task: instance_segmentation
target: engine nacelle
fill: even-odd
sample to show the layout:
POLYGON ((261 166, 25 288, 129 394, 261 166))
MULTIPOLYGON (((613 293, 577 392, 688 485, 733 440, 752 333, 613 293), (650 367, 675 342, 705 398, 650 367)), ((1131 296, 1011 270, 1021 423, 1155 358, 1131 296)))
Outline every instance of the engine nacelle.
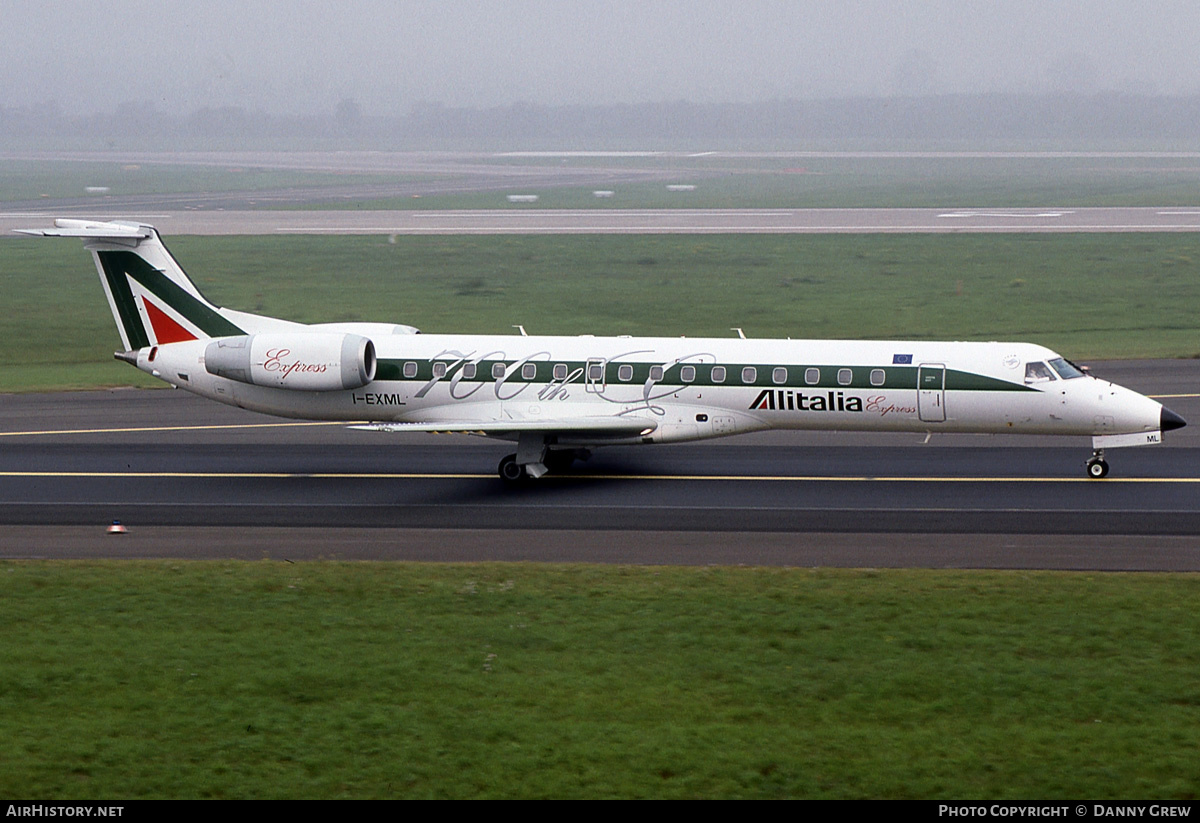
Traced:
POLYGON ((205 352, 205 368, 210 374, 257 386, 304 391, 335 391, 359 388, 371 382, 375 377, 377 361, 374 345, 368 338, 355 334, 319 333, 264 333, 245 336, 218 338, 208 345, 205 352))

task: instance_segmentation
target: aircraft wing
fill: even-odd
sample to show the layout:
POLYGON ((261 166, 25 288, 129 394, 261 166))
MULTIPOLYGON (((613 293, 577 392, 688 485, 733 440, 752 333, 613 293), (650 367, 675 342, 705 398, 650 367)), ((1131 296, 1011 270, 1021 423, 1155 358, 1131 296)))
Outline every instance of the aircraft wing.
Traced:
POLYGON ((489 420, 464 420, 429 422, 390 422, 354 425, 348 428, 361 430, 391 432, 469 433, 495 435, 533 431, 550 434, 559 433, 572 433, 617 436, 632 436, 649 434, 657 428, 657 423, 643 419, 609 417, 586 417, 551 419, 489 420))

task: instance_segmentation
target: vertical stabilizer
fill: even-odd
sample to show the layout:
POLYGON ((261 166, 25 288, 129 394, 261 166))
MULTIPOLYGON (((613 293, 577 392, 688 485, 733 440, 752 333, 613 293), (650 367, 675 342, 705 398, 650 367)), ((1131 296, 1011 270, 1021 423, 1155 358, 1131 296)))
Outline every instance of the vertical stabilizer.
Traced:
POLYGON ((54 229, 32 229, 19 231, 36 236, 79 237, 93 256, 102 284, 126 351, 180 341, 244 334, 243 330, 229 319, 200 293, 168 251, 154 226, 124 221, 110 222, 58 219, 54 229))

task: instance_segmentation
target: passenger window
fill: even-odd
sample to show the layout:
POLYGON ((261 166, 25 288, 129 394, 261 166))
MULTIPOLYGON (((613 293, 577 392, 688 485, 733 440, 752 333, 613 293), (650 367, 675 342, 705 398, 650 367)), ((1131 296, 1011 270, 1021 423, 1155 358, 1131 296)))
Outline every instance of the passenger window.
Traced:
POLYGON ((838 370, 837 378, 839 385, 847 386, 851 384, 853 379, 853 373, 851 369, 847 368, 843 368, 838 370))
POLYGON ((568 373, 568 368, 566 364, 556 364, 553 368, 553 376, 555 380, 565 380, 568 373))
POLYGON ((603 380, 604 372, 604 367, 600 364, 593 364, 589 366, 588 378, 591 382, 599 382, 603 380))
POLYGON ((496 379, 504 378, 506 367, 503 362, 499 362, 492 365, 492 377, 496 379))
POLYGON ((526 380, 533 380, 536 376, 537 369, 535 363, 527 363, 522 366, 522 378, 526 380))
POLYGON ((620 381, 627 382, 631 380, 633 376, 633 366, 626 364, 624 364, 618 367, 618 378, 620 381))
POLYGON ((786 383, 788 374, 787 369, 783 367, 777 367, 773 369, 772 377, 774 384, 781 385, 786 383))
POLYGON ((403 376, 406 378, 411 379, 416 377, 418 372, 418 366, 416 362, 408 361, 403 365, 403 376))
POLYGON ((809 385, 815 385, 819 383, 820 379, 820 370, 817 368, 807 368, 805 374, 805 382, 809 385))
POLYGON ((660 382, 663 378, 663 368, 660 366, 652 366, 650 370, 650 381, 655 382, 660 382))
POLYGON ((683 366, 680 373, 682 382, 686 383, 690 383, 695 380, 696 372, 695 366, 687 365, 689 366, 683 366))
POLYGON ((882 386, 885 381, 885 371, 882 369, 873 369, 870 373, 870 381, 872 386, 882 386))
POLYGON ((433 366, 433 373, 434 377, 440 379, 445 377, 447 370, 447 365, 442 362, 435 362, 433 366))
POLYGON ((756 368, 751 366, 743 367, 742 374, 742 381, 746 384, 751 384, 755 382, 757 377, 756 368))
POLYGON ((726 370, 724 366, 714 366, 711 371, 711 381, 714 383, 724 383, 726 376, 726 370))
POLYGON ((1025 376, 1025 384, 1049 382, 1055 379, 1049 368, 1043 361, 1027 362, 1025 376))
POLYGON ((473 363, 468 363, 463 366, 462 373, 463 379, 472 380, 476 377, 477 369, 477 364, 473 363))

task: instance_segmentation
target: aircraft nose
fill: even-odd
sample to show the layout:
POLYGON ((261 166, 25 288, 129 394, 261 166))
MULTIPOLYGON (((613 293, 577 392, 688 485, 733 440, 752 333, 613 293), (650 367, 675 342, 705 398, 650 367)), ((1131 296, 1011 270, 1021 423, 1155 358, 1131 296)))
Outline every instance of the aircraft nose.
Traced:
POLYGON ((1186 421, 1178 415, 1164 406, 1161 410, 1160 422, 1161 430, 1165 432, 1181 428, 1187 425, 1186 421))

